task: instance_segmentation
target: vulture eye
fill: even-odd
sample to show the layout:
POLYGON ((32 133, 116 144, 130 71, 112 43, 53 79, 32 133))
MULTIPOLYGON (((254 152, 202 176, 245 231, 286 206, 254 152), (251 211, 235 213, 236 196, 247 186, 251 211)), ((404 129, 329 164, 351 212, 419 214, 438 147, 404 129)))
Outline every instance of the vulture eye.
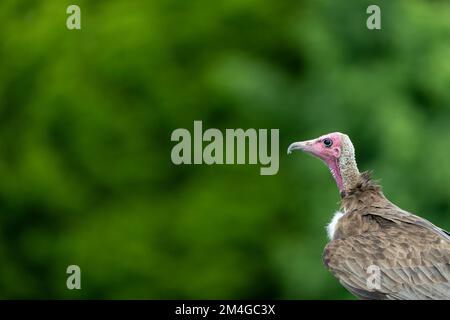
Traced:
POLYGON ((326 138, 323 140, 323 144, 326 145, 324 146, 328 148, 332 146, 333 142, 330 138, 326 138))

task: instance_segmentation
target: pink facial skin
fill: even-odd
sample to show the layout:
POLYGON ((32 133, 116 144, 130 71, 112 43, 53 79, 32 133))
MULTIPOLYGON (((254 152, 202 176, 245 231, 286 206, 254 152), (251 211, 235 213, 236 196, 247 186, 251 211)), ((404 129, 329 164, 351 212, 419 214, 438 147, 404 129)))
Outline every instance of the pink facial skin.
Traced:
POLYGON ((324 135, 316 139, 305 141, 300 142, 296 142, 290 145, 288 149, 288 153, 290 153, 294 150, 299 149, 303 151, 311 154, 319 158, 325 162, 329 168, 335 180, 340 192, 344 189, 342 178, 339 166, 339 158, 341 154, 341 141, 340 134, 336 132, 324 135), (325 144, 331 140, 332 143, 329 147, 325 144), (329 139, 327 142, 325 139, 329 139))

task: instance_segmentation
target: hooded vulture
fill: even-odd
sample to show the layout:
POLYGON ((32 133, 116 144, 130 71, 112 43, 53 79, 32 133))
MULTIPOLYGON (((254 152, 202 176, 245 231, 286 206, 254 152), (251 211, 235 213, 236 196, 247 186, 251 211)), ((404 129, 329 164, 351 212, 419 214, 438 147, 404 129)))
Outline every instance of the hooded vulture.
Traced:
POLYGON ((327 164, 335 180, 341 196, 341 210, 335 214, 327 228, 330 241, 324 249, 323 258, 324 264, 346 289, 361 299, 382 299, 405 300, 432 299, 450 299, 450 234, 425 219, 403 210, 388 200, 377 183, 372 180, 368 172, 359 173, 355 159, 354 146, 347 135, 336 132, 312 140, 292 143, 288 149, 288 154, 295 150, 301 150, 319 158, 327 164))

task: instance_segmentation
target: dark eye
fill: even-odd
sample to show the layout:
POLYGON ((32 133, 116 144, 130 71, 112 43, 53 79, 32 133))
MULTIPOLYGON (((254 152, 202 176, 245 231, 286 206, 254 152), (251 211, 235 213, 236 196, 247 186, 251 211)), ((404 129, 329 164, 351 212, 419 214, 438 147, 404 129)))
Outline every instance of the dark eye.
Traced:
POLYGON ((323 145, 324 143, 325 147, 329 147, 328 148, 332 146, 333 142, 330 138, 326 138, 323 140, 323 145))

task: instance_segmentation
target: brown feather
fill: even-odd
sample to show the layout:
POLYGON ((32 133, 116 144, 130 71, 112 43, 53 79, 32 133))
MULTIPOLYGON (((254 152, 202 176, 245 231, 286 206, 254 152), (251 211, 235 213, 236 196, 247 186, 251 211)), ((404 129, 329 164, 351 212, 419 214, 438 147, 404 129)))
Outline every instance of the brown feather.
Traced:
POLYGON ((361 173, 359 180, 354 187, 342 194, 342 208, 345 213, 337 224, 333 239, 326 247, 323 256, 324 263, 327 267, 350 292, 363 299, 450 299, 450 237, 448 233, 422 218, 398 208, 385 197, 379 185, 371 179, 369 172, 361 173), (367 280, 370 274, 366 273, 367 268, 372 265, 379 266, 381 274, 381 287, 377 289, 368 289, 367 280))

